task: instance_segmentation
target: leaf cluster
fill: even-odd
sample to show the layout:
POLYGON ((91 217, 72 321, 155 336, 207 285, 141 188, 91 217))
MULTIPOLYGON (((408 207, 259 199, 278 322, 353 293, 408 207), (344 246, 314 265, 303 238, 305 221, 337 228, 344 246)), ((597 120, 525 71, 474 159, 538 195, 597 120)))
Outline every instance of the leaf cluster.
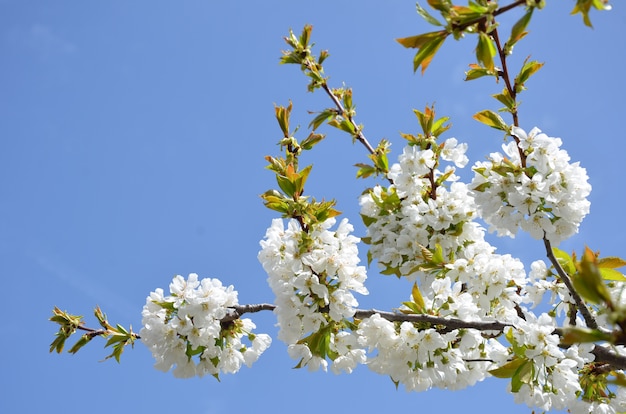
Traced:
MULTIPOLYGON (((515 44, 528 35, 526 29, 531 19, 534 10, 545 8, 546 0, 516 0, 506 5, 500 7, 500 2, 495 0, 468 0, 467 5, 458 5, 449 0, 427 0, 428 6, 441 15, 440 19, 436 18, 418 3, 416 6, 417 12, 426 22, 442 29, 417 35, 395 39, 406 48, 418 49, 413 61, 413 68, 415 72, 420 67, 423 74, 446 39, 451 36, 458 40, 468 35, 478 35, 475 52, 478 65, 471 68, 467 75, 467 80, 488 75, 498 77, 499 71, 495 65, 494 58, 497 54, 497 50, 493 40, 493 33, 498 26, 494 18, 501 14, 521 7, 525 8, 525 12, 512 27, 510 35, 502 50, 503 55, 507 55, 511 53, 515 44)), ((591 28, 589 16, 590 8, 605 10, 609 8, 607 0, 577 0, 572 14, 582 14, 584 23, 591 28)))
POLYGON ((606 342, 616 345, 626 345, 626 307, 621 300, 612 296, 609 290, 617 282, 626 282, 626 276, 616 269, 626 266, 626 260, 618 257, 605 257, 601 258, 599 254, 586 247, 579 260, 575 253, 569 254, 559 249, 553 248, 554 255, 563 269, 571 279, 575 289, 585 300, 599 307, 598 310, 606 311, 610 323, 616 328, 611 332, 602 329, 572 326, 564 328, 562 342, 567 345, 588 342, 606 342))
POLYGON ((290 131, 290 119, 292 107, 291 102, 287 107, 281 106, 275 106, 275 115, 284 137, 279 141, 280 148, 284 151, 284 156, 275 157, 269 156, 264 157, 268 163, 267 168, 275 174, 278 188, 269 190, 261 195, 265 206, 270 209, 279 212, 285 218, 294 218, 298 220, 305 230, 312 225, 340 214, 340 212, 334 209, 335 200, 319 202, 308 196, 304 196, 304 188, 313 166, 299 167, 299 158, 303 150, 309 150, 324 139, 324 135, 312 132, 303 140, 299 142, 294 135, 296 131, 290 131))
POLYGON ((132 331, 132 327, 127 329, 118 324, 114 327, 108 323, 106 316, 99 307, 95 307, 94 314, 102 329, 95 329, 84 327, 83 316, 71 315, 65 311, 61 311, 58 307, 54 307, 53 311, 53 315, 49 320, 60 325, 59 331, 55 334, 56 336, 50 347, 50 352, 56 351, 58 353, 62 352, 67 339, 78 330, 83 330, 87 332, 81 336, 68 352, 72 354, 76 353, 84 346, 97 336, 108 338, 105 347, 111 346, 114 351, 104 359, 114 358, 119 363, 125 346, 129 345, 134 346, 134 341, 140 337, 132 331))

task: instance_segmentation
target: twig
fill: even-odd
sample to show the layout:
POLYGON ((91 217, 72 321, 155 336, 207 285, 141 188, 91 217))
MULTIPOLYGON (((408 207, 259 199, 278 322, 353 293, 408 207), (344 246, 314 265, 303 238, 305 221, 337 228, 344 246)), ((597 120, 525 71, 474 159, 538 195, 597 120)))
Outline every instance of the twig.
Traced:
POLYGON ((598 329, 598 323, 592 315, 579 294, 574 288, 571 280, 558 261, 553 252, 550 241, 544 236, 544 244, 546 249, 546 253, 548 258, 554 267, 561 281, 565 284, 577 307, 584 319, 587 326, 592 329, 598 329))
POLYGON ((376 152, 364 135, 359 127, 353 119, 351 115, 348 114, 340 101, 332 92, 325 81, 321 86, 331 99, 337 108, 341 116, 345 116, 350 122, 354 128, 357 133, 355 137, 372 155, 376 152))

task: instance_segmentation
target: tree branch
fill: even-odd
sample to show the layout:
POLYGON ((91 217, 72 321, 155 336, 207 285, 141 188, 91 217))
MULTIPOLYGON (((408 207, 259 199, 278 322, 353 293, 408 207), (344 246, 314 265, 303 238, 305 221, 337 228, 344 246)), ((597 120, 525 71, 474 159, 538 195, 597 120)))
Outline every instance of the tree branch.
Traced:
POLYGON ((598 325, 597 322, 590 312, 579 294, 574 288, 571 280, 558 261, 553 252, 550 241, 545 236, 543 238, 547 256, 555 269, 561 281, 565 284, 577 307, 584 319, 587 326, 592 329, 598 329, 598 325))
POLYGON ((493 321, 488 322, 476 321, 464 321, 459 319, 440 317, 424 314, 406 314, 391 312, 387 312, 373 309, 371 310, 357 310, 354 317, 360 319, 371 317, 375 314, 379 314, 382 318, 392 322, 430 323, 434 325, 446 326, 447 330, 462 329, 475 329, 481 331, 495 331, 502 332, 505 328, 514 325, 493 321))
POLYGON ((359 127, 353 119, 351 115, 348 115, 339 99, 334 95, 329 87, 325 81, 321 86, 327 94, 331 99, 337 108, 340 114, 348 119, 354 128, 357 133, 354 137, 372 154, 376 153, 374 149, 364 135, 359 127))
POLYGON ((599 345, 596 345, 594 349, 590 352, 595 355, 597 361, 606 363, 617 369, 626 370, 626 356, 621 355, 611 350, 607 347, 599 345))

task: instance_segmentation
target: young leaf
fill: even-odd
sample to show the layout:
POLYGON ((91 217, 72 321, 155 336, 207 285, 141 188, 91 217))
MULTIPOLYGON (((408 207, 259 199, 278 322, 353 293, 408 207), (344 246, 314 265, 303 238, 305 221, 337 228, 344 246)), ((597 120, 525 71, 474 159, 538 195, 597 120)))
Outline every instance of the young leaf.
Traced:
POLYGON ((626 276, 622 273, 616 270, 609 268, 605 268, 599 267, 599 270, 602 277, 605 280, 619 281, 622 282, 626 281, 626 276))
POLYGON ((465 72, 466 78, 465 76, 465 81, 468 81, 480 78, 481 77, 488 76, 492 76, 496 75, 496 72, 492 71, 491 71, 480 66, 475 64, 469 64, 470 68, 467 72, 465 72))
POLYGON ((499 130, 505 131, 509 131, 509 127, 501 117, 496 113, 490 110, 484 110, 477 113, 472 117, 476 120, 486 125, 499 130))
POLYGON ((597 265, 597 259, 594 253, 587 247, 586 247, 580 262, 577 264, 578 272, 573 276, 572 281, 575 288, 585 299, 597 304, 603 304, 601 303, 611 304, 611 298, 607 288, 597 265))
POLYGON ((504 379, 507 378, 512 378, 515 373, 519 368, 522 365, 527 362, 527 360, 519 357, 515 357, 514 359, 499 367, 488 371, 490 374, 498 378, 504 379))
POLYGON ((527 35, 526 28, 531 19, 534 9, 532 6, 512 27, 511 34, 505 45, 505 53, 510 54, 515 44, 520 40, 527 35))
POLYGON ((413 61, 414 67, 414 73, 420 66, 421 69, 422 76, 429 65, 437 51, 441 46, 445 40, 448 34, 445 30, 436 32, 432 32, 416 36, 406 38, 396 39, 399 43, 408 48, 418 48, 419 50, 416 54, 413 61))
POLYGON ((574 8, 571 13, 573 15, 579 13, 583 16, 583 20, 585 25, 591 28, 593 27, 590 20, 589 15, 590 10, 592 6, 599 10, 610 10, 611 7, 608 4, 608 0, 577 0, 576 4, 574 8))
POLYGON ((626 262, 625 260, 618 257, 607 257, 598 259, 597 264, 599 268, 609 268, 613 269, 618 268, 625 266, 626 266, 626 262))
POLYGON ((517 370, 512 377, 511 384, 511 392, 516 393, 520 390, 522 385, 529 383, 531 378, 534 365, 532 361, 526 360, 517 370))
POLYGON ((377 172, 376 168, 370 165, 362 163, 358 163, 354 165, 359 168, 357 171, 356 177, 359 178, 366 178, 377 172))
POLYGON ((418 4, 420 3, 416 3, 416 5, 417 13, 429 23, 436 26, 442 26, 442 24, 418 4))
POLYGON ((288 178, 282 175, 277 174, 276 177, 277 182, 280 188, 285 194, 288 197, 293 197, 296 192, 296 187, 294 182, 288 178))
POLYGON ((478 62, 485 68, 490 71, 494 71, 495 67, 494 60, 495 55, 496 57, 496 48, 493 41, 489 35, 483 32, 479 32, 479 38, 478 43, 476 49, 476 57, 478 62))
POLYGON ((314 146, 315 145, 325 138, 325 134, 310 133, 308 137, 300 143, 302 149, 307 150, 311 150, 314 146))
POLYGON ((491 95, 500 102, 505 105, 506 110, 511 111, 515 109, 516 105, 516 101, 510 95, 507 88, 504 88, 502 92, 503 93, 491 95))
POLYGON ((73 354, 77 353, 80 348, 81 348, 89 342, 90 342, 93 337, 88 334, 83 334, 81 337, 68 352, 72 354, 73 354))
POLYGON ((412 290, 412 297, 413 301, 417 306, 419 313, 424 313, 425 309, 425 302, 417 284, 418 283, 414 283, 412 290))
POLYGON ((514 81, 515 83, 515 91, 519 93, 525 89, 524 83, 545 64, 534 61, 526 61, 514 81))
POLYGON ((284 137, 289 137, 289 119, 292 108, 292 102, 290 102, 288 107, 279 106, 275 106, 275 115, 281 129, 284 137))
POLYGON ((574 262, 571 256, 566 252, 555 247, 553 247, 552 250, 554 255, 561 266, 566 273, 570 275, 574 274, 576 270, 574 262))
POLYGON ((591 329, 584 327, 578 327, 571 326, 563 328, 563 334, 561 338, 561 343, 564 345, 571 345, 580 343, 584 343, 604 341, 610 341, 612 338, 611 334, 603 332, 597 329, 591 329))
POLYGON ((322 111, 309 123, 309 127, 314 131, 322 124, 333 118, 333 117, 337 115, 337 111, 333 109, 326 109, 322 111))

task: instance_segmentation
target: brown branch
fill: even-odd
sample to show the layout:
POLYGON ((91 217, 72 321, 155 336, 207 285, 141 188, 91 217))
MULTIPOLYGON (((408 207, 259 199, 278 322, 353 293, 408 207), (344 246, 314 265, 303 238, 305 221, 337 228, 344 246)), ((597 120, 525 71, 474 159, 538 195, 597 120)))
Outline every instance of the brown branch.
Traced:
MULTIPOLYGON (((505 83, 508 92, 511 98, 515 101, 517 94, 515 89, 511 82, 506 60, 506 55, 500 41, 497 28, 490 33, 495 42, 502 67, 502 71, 501 73, 505 83)), ((519 128, 519 122, 517 108, 511 112, 513 119, 513 124, 519 128)), ((519 139, 516 137, 513 138, 519 143, 519 139)), ((523 168, 526 165, 522 164, 523 168)), ((520 155, 524 158, 524 157, 523 154, 520 155)))
MULTIPOLYGON (((494 11, 491 15, 494 17, 504 13, 512 9, 526 4, 528 2, 525 0, 516 0, 516 1, 506 6, 504 6, 494 11)), ((469 27, 477 24, 485 22, 486 16, 477 17, 477 18, 458 25, 453 25, 454 29, 464 30, 469 27)))
POLYGON ((608 364, 617 369, 626 370, 626 356, 621 355, 611 350, 607 347, 599 345, 596 345, 594 349, 590 352, 595 355, 597 362, 603 362, 608 364))
POLYGON ((376 153, 374 149, 371 145, 362 132, 360 127, 356 123, 353 119, 351 115, 348 115, 339 99, 334 95, 329 87, 325 81, 321 86, 327 94, 331 99, 337 108, 341 116, 343 116, 350 121, 356 132, 355 138, 372 154, 376 153))
POLYGON ((449 330, 460 329, 475 329, 481 331, 496 331, 501 332, 507 327, 513 325, 494 321, 487 322, 475 321, 466 321, 454 318, 447 318, 424 314, 406 314, 391 312, 387 312, 373 309, 371 310, 357 310, 354 317, 358 319, 368 318, 378 313, 382 318, 392 322, 429 323, 435 325, 440 325, 445 327, 449 330))
POLYGON ((550 241, 545 236, 543 238, 547 256, 557 273, 562 282, 564 283, 573 299, 587 326, 592 329, 598 329, 598 325, 597 322, 578 293, 574 288, 571 280, 558 261, 553 252, 550 241))

